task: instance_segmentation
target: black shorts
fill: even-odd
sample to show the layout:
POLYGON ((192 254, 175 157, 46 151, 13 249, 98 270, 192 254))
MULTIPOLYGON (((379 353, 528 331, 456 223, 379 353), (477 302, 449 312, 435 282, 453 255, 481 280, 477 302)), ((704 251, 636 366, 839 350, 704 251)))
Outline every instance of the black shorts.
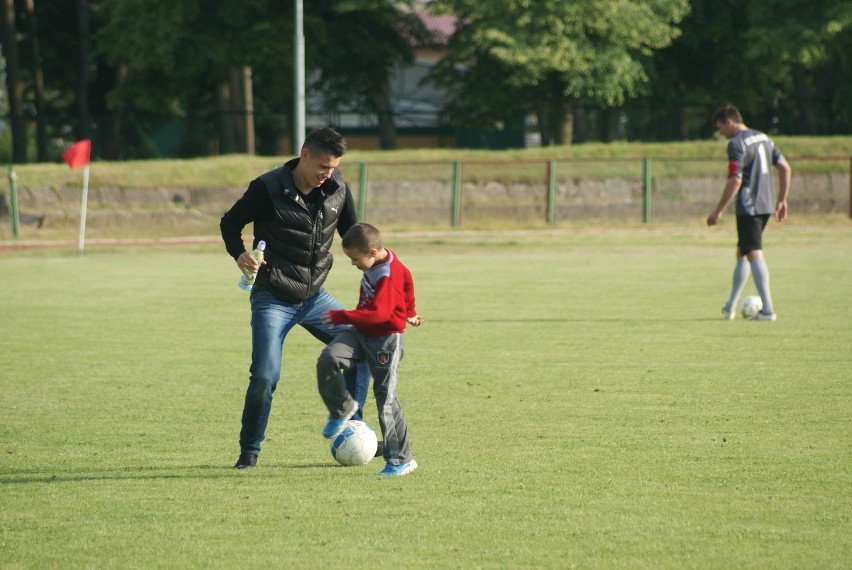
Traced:
POLYGON ((746 255, 750 252, 756 250, 762 250, 762 234, 769 218, 769 214, 749 216, 737 215, 738 248, 741 255, 746 255))

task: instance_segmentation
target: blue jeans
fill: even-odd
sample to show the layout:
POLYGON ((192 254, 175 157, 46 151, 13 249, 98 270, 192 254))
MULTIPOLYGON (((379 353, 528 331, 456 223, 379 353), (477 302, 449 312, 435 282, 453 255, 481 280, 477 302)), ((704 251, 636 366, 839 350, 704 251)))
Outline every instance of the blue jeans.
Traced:
MULTIPOLYGON (((256 287, 251 296, 252 358, 249 382, 245 398, 240 436, 241 453, 258 454, 264 437, 270 413, 274 391, 280 378, 284 339, 295 325, 300 325, 326 345, 340 332, 350 327, 338 325, 332 328, 321 323, 321 316, 329 310, 343 308, 341 304, 323 288, 310 298, 300 303, 292 304, 284 303, 265 290, 256 287)), ((364 365, 348 371, 346 377, 347 387, 363 409, 371 378, 368 366, 364 365)))

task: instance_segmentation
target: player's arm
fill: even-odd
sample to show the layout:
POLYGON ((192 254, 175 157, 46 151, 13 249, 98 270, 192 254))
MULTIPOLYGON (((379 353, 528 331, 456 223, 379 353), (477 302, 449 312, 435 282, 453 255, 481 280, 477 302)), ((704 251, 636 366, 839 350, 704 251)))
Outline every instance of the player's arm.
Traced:
POLYGON ((408 269, 404 266, 404 284, 403 288, 407 310, 406 320, 408 324, 416 327, 421 326, 423 321, 421 316, 417 314, 415 303, 414 288, 413 279, 408 269))
POLYGON ((355 206, 354 199, 351 190, 346 182, 343 182, 344 192, 344 204, 338 220, 337 230, 341 238, 357 221, 357 210, 355 206))
POLYGON ((707 218, 706 223, 711 226, 717 224, 725 209, 740 189, 742 183, 742 179, 737 173, 731 174, 730 173, 719 201, 716 207, 707 218))
POLYGON ((375 325, 390 322, 395 304, 395 297, 394 288, 388 276, 378 281, 375 285, 375 295, 369 307, 352 310, 333 310, 328 313, 330 322, 335 325, 344 324, 357 325, 375 325))
POLYGON ((257 178, 249 186, 244 194, 223 216, 220 221, 220 230, 227 252, 236 260, 246 251, 242 236, 242 231, 247 224, 256 221, 266 221, 265 217, 271 219, 272 211, 271 201, 261 181, 257 178))
POLYGON ((774 165, 779 169, 779 193, 776 206, 775 217, 777 221, 782 221, 788 216, 788 210, 787 199, 791 181, 792 171, 790 165, 783 159, 778 162, 774 165))

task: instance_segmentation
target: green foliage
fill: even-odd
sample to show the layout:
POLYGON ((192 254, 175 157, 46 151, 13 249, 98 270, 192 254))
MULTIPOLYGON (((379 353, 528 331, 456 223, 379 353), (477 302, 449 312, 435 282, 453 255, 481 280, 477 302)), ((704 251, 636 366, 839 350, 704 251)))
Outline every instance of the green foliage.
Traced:
MULTIPOLYGON (((846 287, 852 277, 852 236, 848 228, 786 230, 773 224, 766 234, 778 322, 723 321, 718 313, 732 270, 734 228, 726 227, 690 230, 388 236, 388 242, 413 270, 424 327, 408 330, 399 390, 420 469, 396 481, 378 480, 379 460, 358 468, 336 467, 319 432, 326 416, 313 380, 320 343, 299 329, 287 339, 284 368, 258 470, 245 473, 232 470, 250 353, 249 300, 235 285, 240 273, 220 247, 94 248, 80 259, 69 249, 3 255, 0 269, 4 290, 0 369, 0 479, 3 501, 0 523, 4 568, 230 568, 234 566, 374 568, 387 559, 404 568, 846 568, 851 547, 848 437, 852 420, 848 382, 851 310, 846 287)), ((349 307, 356 301, 359 271, 342 263, 330 273, 329 289, 349 307)), ((368 399, 367 418, 375 424, 375 408, 368 399)))
POLYGON ((652 55, 654 50, 667 46, 678 33, 676 25, 688 10, 687 0, 666 0, 652 4, 633 0, 578 2, 505 0, 497 2, 474 2, 467 0, 437 0, 434 8, 457 14, 461 20, 461 35, 450 43, 446 60, 437 73, 445 74, 455 65, 472 65, 474 74, 457 73, 455 77, 464 87, 462 99, 470 97, 472 102, 465 109, 486 105, 490 94, 506 86, 518 101, 511 109, 519 113, 545 115, 542 106, 548 105, 549 120, 543 125, 545 137, 561 143, 566 104, 584 102, 615 106, 636 95, 647 79, 642 58, 652 55), (483 70, 492 79, 503 78, 499 83, 482 81, 483 70), (489 66, 487 70, 476 69, 481 65, 489 66))
MULTIPOLYGON (((751 122, 774 134, 847 134, 852 131, 852 81, 852 4, 847 0, 818 0, 804 8, 794 0, 745 3, 732 0, 500 1, 439 0, 427 4, 435 9, 458 13, 462 25, 431 79, 451 93, 447 113, 456 125, 497 130, 535 115, 545 144, 589 140, 685 140, 708 136, 708 115, 718 103, 735 102, 751 122), (574 110, 579 123, 573 135, 567 131, 574 110)), ((291 133, 293 102, 293 4, 266 0, 88 0, 90 37, 79 38, 76 2, 35 2, 43 77, 47 137, 54 143, 49 157, 58 161, 58 149, 80 133, 93 133, 95 155, 111 160, 157 157, 167 147, 168 156, 190 157, 229 152, 223 125, 239 111, 225 108, 222 99, 234 71, 248 66, 252 71, 257 149, 263 155, 276 155, 291 133), (166 133, 179 133, 177 144, 157 146, 166 133), (80 62, 85 44, 93 46, 90 60, 80 62), (89 79, 85 86, 78 82, 84 69, 89 79)), ((412 43, 429 44, 421 22, 409 11, 415 2, 326 0, 305 3, 307 77, 318 78, 308 90, 326 105, 310 111, 334 116, 349 110, 378 117, 383 127, 393 126, 388 80, 398 66, 412 61, 412 43)), ((31 122, 35 66, 29 16, 22 1, 15 2, 25 119, 31 122)))
POLYGON ((12 162, 12 150, 11 129, 0 130, 0 162, 8 164, 12 162))
POLYGON ((329 46, 331 51, 318 55, 315 61, 319 76, 312 87, 323 92, 328 110, 335 111, 352 108, 378 113, 381 93, 386 90, 392 73, 401 66, 414 62, 413 44, 427 40, 426 32, 419 19, 410 9, 409 2, 388 2, 384 0, 360 0, 325 3, 306 3, 306 35, 318 40, 319 45, 329 46))
POLYGON ((691 10, 680 23, 681 33, 670 46, 657 53, 650 65, 649 97, 628 103, 625 110, 630 119, 629 137, 664 140, 690 139, 703 136, 710 130, 708 110, 730 101, 738 106, 748 121, 773 134, 846 134, 852 127, 852 83, 843 79, 852 73, 852 3, 842 0, 827 0, 810 3, 805 11, 800 2, 785 0, 757 3, 711 0, 690 0, 691 10))
POLYGON ((190 0, 151 2, 144 0, 106 0, 101 7, 103 22, 96 35, 99 56, 110 65, 124 68, 123 79, 111 88, 108 99, 109 108, 140 115, 139 120, 150 132, 162 128, 177 119, 186 120, 187 128, 179 150, 181 156, 207 155, 209 142, 217 136, 216 123, 208 120, 218 109, 217 92, 226 84, 233 69, 258 64, 259 88, 257 94, 261 101, 267 98, 265 74, 270 63, 264 57, 275 58, 274 74, 280 73, 282 65, 289 66, 292 56, 281 48, 281 35, 288 29, 282 11, 274 9, 268 0, 213 2, 190 0))

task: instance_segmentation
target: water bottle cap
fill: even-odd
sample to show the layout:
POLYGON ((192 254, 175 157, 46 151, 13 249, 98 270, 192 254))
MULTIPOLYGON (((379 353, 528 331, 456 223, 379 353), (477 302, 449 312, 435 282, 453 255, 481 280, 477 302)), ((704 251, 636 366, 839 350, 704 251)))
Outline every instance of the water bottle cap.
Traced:
POLYGON ((258 249, 262 251, 265 250, 266 244, 267 243, 263 240, 260 240, 258 244, 258 249))

